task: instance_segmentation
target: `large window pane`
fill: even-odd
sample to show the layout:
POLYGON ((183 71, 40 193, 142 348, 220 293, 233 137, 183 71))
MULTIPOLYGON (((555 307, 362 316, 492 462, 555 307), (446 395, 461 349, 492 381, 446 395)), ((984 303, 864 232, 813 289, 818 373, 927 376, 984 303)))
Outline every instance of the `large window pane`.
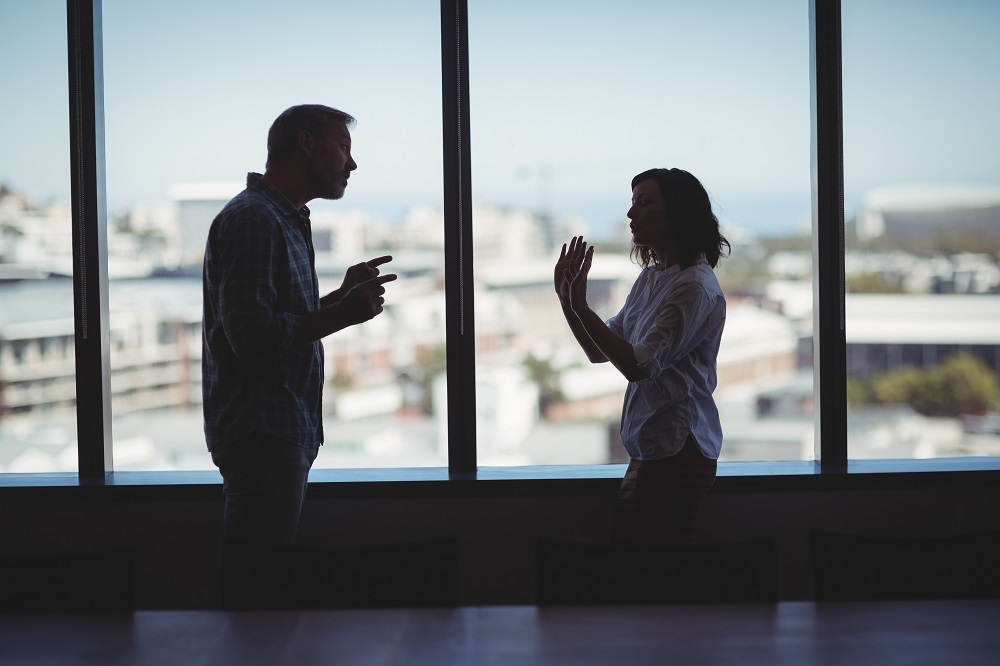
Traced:
POLYGON ((75 366, 67 81, 66 18, 65 2, 49 0, 34 2, 0 2, 0 86, 4 100, 0 113, 0 472, 61 472, 77 470, 75 366))
POLYGON ((716 395, 725 431, 722 460, 801 459, 813 456, 811 333, 809 58, 807 2, 799 0, 768 2, 592 2, 565 5, 524 1, 470 4, 470 68, 476 288, 479 461, 482 465, 621 462, 624 454, 617 437, 625 380, 608 364, 590 365, 571 337, 553 292, 552 269, 561 243, 582 232, 597 246, 588 294, 593 308, 606 318, 619 310, 640 268, 629 260, 630 236, 626 225, 633 175, 652 167, 682 167, 700 178, 712 196, 734 253, 718 269, 729 306, 716 395))
POLYGON ((204 443, 201 403, 201 259, 210 222, 227 200, 242 189, 247 171, 264 171, 267 129, 281 111, 294 104, 318 102, 344 109, 359 118, 353 133, 353 152, 359 167, 343 201, 310 203, 322 293, 338 287, 347 266, 383 254, 393 254, 400 279, 388 287, 386 312, 372 321, 326 338, 325 444, 314 467, 446 465, 446 448, 435 418, 434 385, 442 380, 444 343, 439 10, 436 1, 383 0, 351 4, 299 1, 276 5, 261 1, 139 3, 108 0, 104 2, 105 71, 111 292, 113 422, 115 469, 212 468, 204 443))
POLYGON ((996 120, 999 101, 1000 44, 994 35, 1000 22, 1000 4, 973 0, 943 0, 914 3, 901 0, 845 0, 843 7, 844 63, 845 181, 847 204, 847 356, 849 387, 849 455, 854 458, 918 458, 1000 454, 1000 205, 1000 127, 996 120))

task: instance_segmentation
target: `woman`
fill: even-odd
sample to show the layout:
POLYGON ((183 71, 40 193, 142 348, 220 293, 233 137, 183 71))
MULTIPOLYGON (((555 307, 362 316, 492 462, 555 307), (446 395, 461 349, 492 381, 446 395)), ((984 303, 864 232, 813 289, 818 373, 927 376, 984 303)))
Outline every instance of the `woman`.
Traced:
POLYGON ((587 304, 587 279, 594 251, 580 236, 564 246, 554 271, 555 286, 567 323, 592 363, 611 362, 629 381, 623 408, 620 438, 631 459, 619 492, 614 541, 621 543, 665 544, 688 543, 694 540, 699 508, 714 482, 722 440, 720 420, 712 394, 717 384, 716 362, 726 315, 725 299, 713 269, 730 246, 721 233, 707 193, 697 178, 677 168, 647 170, 632 179, 632 205, 628 212, 632 234, 632 255, 643 267, 621 311, 605 323, 587 304))

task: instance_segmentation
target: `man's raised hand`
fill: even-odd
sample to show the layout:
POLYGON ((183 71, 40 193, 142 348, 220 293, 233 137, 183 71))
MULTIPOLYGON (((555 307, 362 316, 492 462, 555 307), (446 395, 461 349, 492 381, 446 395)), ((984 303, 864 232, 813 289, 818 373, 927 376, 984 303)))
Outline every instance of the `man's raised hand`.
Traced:
POLYGON ((380 275, 379 266, 392 260, 392 255, 385 255, 349 267, 345 273, 344 279, 340 289, 345 293, 355 286, 379 276, 380 275))
POLYGON ((349 326, 370 320, 383 311, 385 289, 384 284, 397 279, 397 274, 385 274, 357 283, 345 293, 340 303, 349 326))

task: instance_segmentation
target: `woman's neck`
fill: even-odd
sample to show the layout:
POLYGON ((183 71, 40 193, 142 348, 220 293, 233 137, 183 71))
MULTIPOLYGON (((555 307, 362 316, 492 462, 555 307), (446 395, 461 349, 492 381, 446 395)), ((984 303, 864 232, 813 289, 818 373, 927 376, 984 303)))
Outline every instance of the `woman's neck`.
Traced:
POLYGON ((650 247, 656 259, 657 267, 662 270, 665 270, 678 263, 678 260, 672 247, 668 246, 662 247, 650 247))

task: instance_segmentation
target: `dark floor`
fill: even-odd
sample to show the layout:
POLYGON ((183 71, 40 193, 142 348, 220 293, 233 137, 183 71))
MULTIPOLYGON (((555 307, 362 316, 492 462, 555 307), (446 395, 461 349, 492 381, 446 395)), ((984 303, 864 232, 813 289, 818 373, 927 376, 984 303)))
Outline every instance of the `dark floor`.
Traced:
POLYGON ((602 607, 563 607, 505 606, 409 610, 346 610, 297 612, 144 611, 116 615, 16 614, 0 615, 0 664, 162 664, 172 666, 282 664, 528 665, 539 664, 874 664, 995 664, 1000 653, 1000 600, 958 601, 836 603, 786 602, 771 604, 602 607))

